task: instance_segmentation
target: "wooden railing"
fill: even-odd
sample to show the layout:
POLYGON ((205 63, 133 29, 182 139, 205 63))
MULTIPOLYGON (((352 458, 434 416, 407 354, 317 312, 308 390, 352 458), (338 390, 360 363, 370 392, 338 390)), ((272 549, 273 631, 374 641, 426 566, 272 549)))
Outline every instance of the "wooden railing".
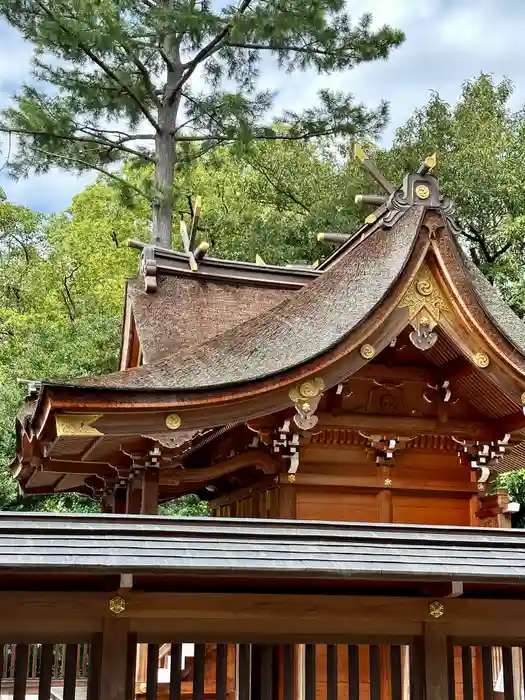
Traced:
POLYGON ((525 600, 512 600, 451 598, 439 603, 420 597, 289 594, 157 593, 129 592, 119 614, 112 611, 113 600, 105 593, 18 592, 0 594, 0 659, 2 666, 0 696, 21 700, 32 694, 43 700, 260 700, 522 700, 525 696, 524 672, 525 646, 525 600), (141 649, 145 650, 144 674, 139 679, 141 649), (19 610, 28 612, 22 619, 19 610))

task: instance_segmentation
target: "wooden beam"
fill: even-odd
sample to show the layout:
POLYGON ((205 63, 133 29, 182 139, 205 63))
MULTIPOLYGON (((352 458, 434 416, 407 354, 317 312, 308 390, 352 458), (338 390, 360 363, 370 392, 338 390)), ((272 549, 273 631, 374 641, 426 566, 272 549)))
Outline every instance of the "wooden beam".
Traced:
POLYGON ((120 487, 115 489, 115 492, 113 504, 113 512, 116 514, 125 514, 126 512, 127 497, 126 488, 120 487))
POLYGON ((161 486, 177 486, 185 484, 203 484, 243 468, 248 467, 253 467, 261 471, 265 474, 275 474, 281 469, 282 463, 263 450, 249 450, 212 466, 192 469, 170 468, 164 468, 160 470, 159 482, 161 486))
POLYGON ((142 487, 141 510, 141 514, 148 515, 155 515, 158 513, 159 493, 159 468, 144 468, 142 476, 142 487))
POLYGON ((49 472, 85 475, 98 475, 102 477, 115 478, 119 476, 125 477, 129 472, 129 467, 122 465, 118 467, 102 462, 90 462, 75 460, 42 459, 39 464, 40 468, 44 471, 49 472))
POLYGON ((417 383, 431 383, 436 381, 438 368, 405 366, 394 366, 372 363, 368 363, 357 370, 349 379, 355 378, 364 379, 378 379, 391 380, 396 382, 417 383))
POLYGON ((318 428, 322 429, 331 428, 342 428, 369 433, 384 434, 402 436, 416 436, 421 434, 454 436, 475 439, 491 439, 494 431, 494 423, 487 421, 464 421, 452 419, 444 423, 436 419, 419 417, 348 413, 336 416, 328 413, 320 413, 319 418, 318 428))

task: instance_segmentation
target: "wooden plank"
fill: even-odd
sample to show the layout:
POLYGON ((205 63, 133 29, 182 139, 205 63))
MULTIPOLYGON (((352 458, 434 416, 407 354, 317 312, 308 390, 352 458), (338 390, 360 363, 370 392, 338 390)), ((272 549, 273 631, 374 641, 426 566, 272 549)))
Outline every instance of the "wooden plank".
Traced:
POLYGON ((53 672, 54 650, 54 646, 51 644, 44 644, 41 651, 39 689, 38 696, 38 700, 50 700, 51 688, 53 672))
MULTIPOLYGON (((224 644, 218 644, 216 652, 216 700, 227 700, 227 676, 228 646, 224 644)), ((179 698, 170 698, 170 700, 179 700, 179 698)))
POLYGON ((370 677, 370 700, 381 700, 381 674, 380 651, 379 645, 371 645, 369 649, 370 677))
MULTIPOLYGON (((175 644, 174 642, 171 646, 170 659, 171 659, 170 670, 170 681, 169 700, 181 700, 181 679, 182 657, 182 643, 175 644)), ((217 657, 217 670, 219 666, 219 657, 217 657)), ((219 696, 217 696, 217 700, 219 700, 219 696)), ((221 700, 226 700, 225 698, 221 700)))
POLYGON ((357 645, 348 645, 348 662, 349 684, 349 700, 359 700, 359 650, 357 645))
POLYGON ((15 648, 16 657, 15 660, 14 679, 13 700, 25 700, 26 696, 26 691, 29 660, 29 645, 25 644, 17 644, 15 648))
POLYGON ((238 655, 239 659, 238 666, 238 681, 239 685, 238 700, 250 700, 250 669, 251 665, 250 660, 250 654, 251 650, 249 644, 240 644, 238 647, 238 655))
POLYGON ((294 647, 289 644, 283 645, 283 700, 294 700, 294 647))
MULTIPOLYGON (((494 700, 494 684, 492 664, 492 648, 489 646, 482 646, 482 653, 481 657, 482 661, 483 694, 483 700, 494 700)), ((525 665, 523 667, 525 670, 525 665)))
POLYGON ((503 667, 504 695, 504 700, 514 700, 514 682, 513 669, 512 648, 507 646, 502 647, 503 667))
POLYGON ((204 700, 204 690, 205 668, 205 658, 206 648, 204 644, 196 644, 194 650, 193 673, 193 700, 204 700))
POLYGON ((450 700, 454 700, 456 696, 456 669, 455 660, 456 648, 454 645, 453 640, 449 638, 447 641, 447 663, 448 691, 450 700))
POLYGON ((414 643, 409 646, 409 670, 410 696, 411 700, 417 700, 424 697, 425 675, 424 650, 424 640, 422 637, 416 639, 414 643))
POLYGON ((305 644, 305 700, 316 700, 316 646, 312 644, 305 644))
POLYGON ((100 700, 100 677, 102 661, 102 633, 98 633, 93 638, 90 646, 89 653, 88 681, 87 684, 87 700, 100 700))
POLYGON ((64 691, 63 700, 75 700, 76 688, 76 674, 78 655, 78 644, 67 644, 65 650, 64 677, 64 691))
POLYGON ((327 700, 337 700, 338 667, 337 650, 337 646, 333 644, 329 644, 327 647, 327 700))
POLYGON ((126 700, 135 700, 135 683, 137 675, 137 650, 138 652, 137 638, 137 634, 130 634, 128 637, 128 645, 126 665, 126 678, 127 682, 126 691, 126 700))
POLYGON ((157 700, 158 686, 159 649, 159 644, 148 644, 147 653, 146 686, 147 684, 146 696, 146 700, 157 700))
POLYGON ((102 636, 102 647, 100 673, 100 700, 127 700, 126 695, 128 669, 127 665, 128 651, 129 623, 125 618, 115 618, 111 617, 104 620, 102 636))
POLYGON ((472 648, 469 646, 462 646, 461 649, 462 673, 463 695, 463 700, 474 700, 473 674, 472 659, 472 648))
POLYGON ((270 645, 263 645, 261 648, 261 665, 260 690, 261 688, 260 696, 261 700, 272 700, 273 678, 273 647, 270 645))
POLYGON ((448 696, 448 658, 447 637, 445 631, 438 624, 432 623, 426 623, 424 626, 424 655, 426 700, 446 700, 448 696))
POLYGON ((391 694, 392 700, 402 700, 402 672, 401 651, 401 647, 398 645, 392 645, 390 648, 391 682, 391 694))

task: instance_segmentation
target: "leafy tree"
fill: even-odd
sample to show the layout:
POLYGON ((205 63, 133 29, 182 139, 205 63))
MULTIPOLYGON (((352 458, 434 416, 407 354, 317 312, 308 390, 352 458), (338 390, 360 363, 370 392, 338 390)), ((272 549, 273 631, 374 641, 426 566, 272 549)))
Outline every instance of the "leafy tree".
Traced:
POLYGON ((352 96, 341 91, 320 90, 318 105, 300 112, 288 111, 281 115, 277 126, 271 119, 273 94, 256 88, 265 56, 275 57, 280 70, 288 72, 314 70, 323 75, 345 71, 364 61, 386 58, 392 48, 402 43, 403 33, 386 26, 374 32, 369 13, 352 26, 344 0, 239 0, 237 6, 202 0, 118 0, 93 1, 89 0, 0 0, 0 14, 34 44, 33 81, 19 92, 12 107, 4 110, 0 128, 16 137, 16 153, 9 164, 12 175, 22 176, 31 170, 44 172, 54 165, 81 172, 95 168, 144 197, 152 204, 154 240, 161 245, 171 247, 174 171, 220 145, 234 143, 244 147, 254 140, 305 140, 313 137, 377 135, 385 123, 388 107, 383 103, 371 110, 354 103, 352 96), (153 181, 140 189, 120 176, 113 166, 125 158, 136 164, 150 163, 153 167, 153 181))
POLYGON ((525 279, 523 273, 525 258, 525 185, 522 172, 525 159, 525 107, 513 112, 508 104, 513 92, 513 84, 507 80, 496 83, 489 75, 481 75, 477 79, 465 82, 458 103, 452 106, 436 94, 397 131, 392 148, 377 153, 377 161, 394 180, 400 181, 403 175, 418 166, 424 156, 436 151, 438 155, 437 173, 443 191, 455 201, 459 219, 463 226, 462 242, 474 262, 501 291, 516 311, 522 315, 525 311, 525 279))

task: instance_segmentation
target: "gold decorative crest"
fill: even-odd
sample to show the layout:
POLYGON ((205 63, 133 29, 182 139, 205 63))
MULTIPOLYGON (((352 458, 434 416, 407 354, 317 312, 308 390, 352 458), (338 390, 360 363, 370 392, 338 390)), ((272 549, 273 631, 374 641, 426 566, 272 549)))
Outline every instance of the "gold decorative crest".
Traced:
POLYGON ((377 221, 377 217, 375 214, 371 213, 365 219, 365 223, 368 224, 372 224, 376 222, 377 221))
POLYGON ((426 265, 422 265, 417 276, 413 281, 404 296, 399 305, 400 308, 408 308, 410 319, 411 320, 423 310, 437 322, 441 313, 449 310, 445 299, 433 277, 429 269, 426 265))
POLYGON ((435 601, 429 604, 429 613, 433 618, 438 619, 444 615, 444 608, 443 604, 438 601, 435 601))
POLYGON ((477 353, 474 357, 474 362, 478 367, 482 368, 486 368, 490 364, 490 360, 488 356, 484 353, 477 353))
POLYGON ((525 407, 525 393, 524 391, 521 395, 521 401, 522 405, 524 405, 525 407))
POLYGON ((172 413, 167 416, 165 421, 166 425, 169 429, 174 430, 178 429, 181 425, 182 421, 179 415, 175 413, 172 413))
POLYGON ((94 414, 90 415, 84 414, 58 414, 56 417, 56 432, 58 437, 65 436, 100 436, 104 434, 92 425, 97 419, 101 418, 103 414, 94 414))
POLYGON ((109 602, 109 608, 112 613, 118 615, 126 610, 126 603, 125 599, 117 595, 112 598, 109 602))
POLYGON ((430 190, 428 186, 424 184, 419 184, 421 185, 416 186, 415 191, 416 196, 420 199, 426 200, 425 199, 429 198, 430 194, 430 190))
POLYGON ((361 356, 365 359, 372 359, 375 355, 375 348, 370 344, 365 344, 361 346, 360 351, 361 356))
POLYGON ((324 380, 320 377, 316 377, 316 378, 303 382, 289 391, 289 397, 295 404, 303 401, 306 399, 310 399, 319 396, 324 389, 324 380))
POLYGON ((385 488, 391 488, 393 483, 391 478, 390 477, 386 477, 384 481, 384 484, 385 488))

